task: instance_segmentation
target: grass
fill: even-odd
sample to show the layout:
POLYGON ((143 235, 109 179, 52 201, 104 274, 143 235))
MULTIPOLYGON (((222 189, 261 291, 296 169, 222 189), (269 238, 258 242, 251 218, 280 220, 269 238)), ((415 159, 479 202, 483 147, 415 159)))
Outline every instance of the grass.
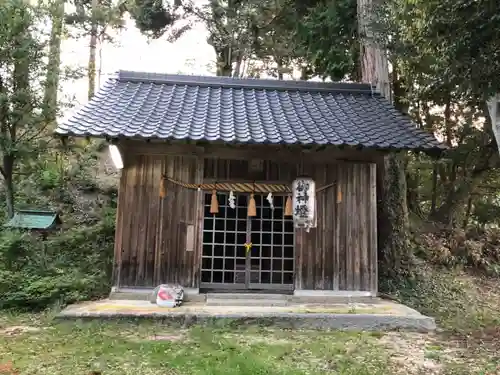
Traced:
POLYGON ((388 359, 385 354, 376 344, 376 338, 368 333, 323 332, 311 331, 292 331, 254 327, 231 329, 224 327, 195 327, 186 331, 152 323, 112 322, 53 322, 45 317, 28 316, 21 317, 3 317, 2 324, 4 331, 0 335, 0 364, 11 363, 22 374, 89 374, 95 370, 105 375, 120 374, 160 374, 165 375, 198 374, 209 375, 266 374, 287 375, 332 373, 344 375, 368 375, 387 374, 388 359), (5 326, 32 326, 39 330, 22 331, 19 327, 17 332, 5 331, 5 326))
POLYGON ((498 280, 474 277, 463 272, 427 268, 420 279, 400 288, 398 297, 408 305, 436 318, 441 330, 435 334, 364 332, 325 332, 302 330, 286 330, 220 323, 186 329, 152 323, 127 321, 115 322, 56 322, 48 315, 0 315, 0 374, 15 374, 2 371, 2 365, 11 362, 20 374, 87 375, 94 371, 103 375, 124 374, 199 375, 280 374, 295 375, 301 374, 374 375, 383 374, 500 375, 500 291, 498 280))

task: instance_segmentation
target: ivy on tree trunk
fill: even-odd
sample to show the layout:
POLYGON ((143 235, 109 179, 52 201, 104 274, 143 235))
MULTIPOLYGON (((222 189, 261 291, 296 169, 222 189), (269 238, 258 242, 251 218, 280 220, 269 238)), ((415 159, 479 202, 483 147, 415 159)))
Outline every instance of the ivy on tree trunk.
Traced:
MULTIPOLYGON (((407 192, 404 153, 392 153, 385 156, 383 160, 377 164, 378 184, 378 246, 380 274, 386 277, 400 273, 412 259, 409 232, 409 221, 407 203, 407 192)), ((387 54, 376 42, 371 27, 375 19, 377 7, 383 3, 379 0, 358 0, 358 22, 360 29, 360 54, 362 81, 376 86, 378 91, 388 100, 392 98, 390 86, 387 54)))

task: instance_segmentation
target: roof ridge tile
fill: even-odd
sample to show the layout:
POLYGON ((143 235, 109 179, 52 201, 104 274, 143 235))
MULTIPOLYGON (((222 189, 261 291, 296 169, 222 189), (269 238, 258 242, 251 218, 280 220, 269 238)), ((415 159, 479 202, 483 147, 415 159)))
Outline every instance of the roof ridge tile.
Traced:
POLYGON ((225 88, 240 89, 275 90, 306 91, 351 92, 353 93, 373 94, 373 88, 368 83, 336 82, 323 82, 299 80, 285 80, 250 78, 224 77, 219 76, 187 75, 130 71, 121 70, 117 74, 115 79, 121 82, 152 83, 160 84, 177 85, 219 87, 225 88))

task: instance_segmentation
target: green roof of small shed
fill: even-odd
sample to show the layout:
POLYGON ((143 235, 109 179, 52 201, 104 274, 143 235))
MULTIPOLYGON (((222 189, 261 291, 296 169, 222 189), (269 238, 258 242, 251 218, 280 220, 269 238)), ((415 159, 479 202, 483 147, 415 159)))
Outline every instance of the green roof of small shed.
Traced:
POLYGON ((5 227, 23 229, 37 229, 42 230, 53 229, 56 225, 61 224, 61 221, 58 214, 54 211, 32 210, 20 210, 15 213, 14 217, 11 219, 4 225, 5 227))

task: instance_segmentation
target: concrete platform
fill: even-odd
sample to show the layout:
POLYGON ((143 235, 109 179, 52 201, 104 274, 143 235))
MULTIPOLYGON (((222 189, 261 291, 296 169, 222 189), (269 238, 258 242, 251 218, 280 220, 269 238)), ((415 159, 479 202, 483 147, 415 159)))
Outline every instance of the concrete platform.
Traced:
MULTIPOLYGON (((260 293, 247 293, 237 292, 231 293, 227 292, 221 293, 200 293, 198 289, 194 289, 184 288, 184 300, 187 302, 206 302, 218 300, 252 300, 259 301, 264 299, 269 300, 274 300, 278 304, 284 304, 277 301, 286 301, 287 304, 306 304, 310 303, 321 304, 347 304, 352 302, 365 303, 371 303, 378 298, 357 292, 334 292, 333 294, 325 293, 316 293, 319 291, 296 291, 292 294, 260 293)), ((118 290, 112 290, 109 296, 109 300, 133 300, 144 301, 149 300, 154 288, 121 288, 118 290)))
MULTIPOLYGON (((423 315, 408 307, 389 301, 373 298, 371 303, 327 304, 309 303, 305 304, 291 303, 275 306, 265 306, 262 299, 253 301, 247 299, 245 304, 239 299, 238 305, 224 304, 219 303, 224 300, 216 297, 213 304, 205 302, 187 302, 180 307, 174 308, 161 308, 147 301, 133 300, 104 300, 71 305, 64 309, 57 317, 61 319, 149 319, 161 320, 166 323, 175 323, 187 326, 195 324, 205 324, 218 319, 238 324, 272 325, 284 328, 367 330, 375 331, 386 330, 406 330, 424 332, 429 332, 436 328, 434 319, 423 315)), ((272 297, 277 301, 283 301, 283 299, 272 297)))

